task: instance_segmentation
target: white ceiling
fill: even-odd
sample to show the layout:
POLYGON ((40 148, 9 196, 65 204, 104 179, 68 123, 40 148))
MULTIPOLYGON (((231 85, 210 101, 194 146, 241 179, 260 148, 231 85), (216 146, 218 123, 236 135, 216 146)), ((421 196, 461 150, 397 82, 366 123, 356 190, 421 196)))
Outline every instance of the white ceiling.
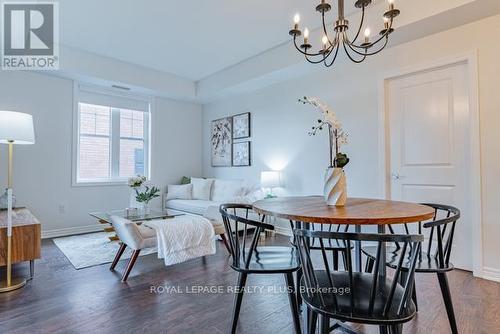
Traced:
MULTIPOLYGON (((316 1, 292 0, 193 0, 189 1, 157 0, 65 0, 60 2, 60 32, 61 44, 89 52, 170 73, 194 80, 199 80, 289 40, 288 32, 294 13, 300 11, 303 20, 313 27, 318 27, 320 15, 314 10, 316 1)), ((353 12, 353 0, 346 3, 346 12, 353 12)))

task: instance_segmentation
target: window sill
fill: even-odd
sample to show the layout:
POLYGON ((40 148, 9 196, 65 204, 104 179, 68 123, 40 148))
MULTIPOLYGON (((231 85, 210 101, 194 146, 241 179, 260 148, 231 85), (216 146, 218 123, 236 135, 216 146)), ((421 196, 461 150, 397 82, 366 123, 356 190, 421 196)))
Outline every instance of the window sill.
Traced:
POLYGON ((73 179, 72 186, 75 187, 90 187, 111 186, 128 186, 128 181, 126 180, 106 181, 74 181, 73 179))

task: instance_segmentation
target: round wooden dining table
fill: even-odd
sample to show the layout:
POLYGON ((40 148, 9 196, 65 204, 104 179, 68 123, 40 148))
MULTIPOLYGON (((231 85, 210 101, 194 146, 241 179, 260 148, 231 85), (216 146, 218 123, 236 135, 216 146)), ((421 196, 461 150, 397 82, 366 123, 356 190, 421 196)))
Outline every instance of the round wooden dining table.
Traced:
MULTIPOLYGON (((345 206, 339 207, 327 205, 322 196, 309 196, 305 197, 286 197, 266 199, 258 201, 253 204, 254 211, 265 216, 271 216, 288 220, 292 223, 294 228, 309 228, 310 223, 319 224, 355 225, 355 232, 361 232, 361 225, 376 225, 379 233, 385 233, 385 226, 389 224, 399 224, 423 221, 433 218, 435 213, 434 209, 428 206, 412 203, 398 201, 362 198, 348 198, 345 206)), ((360 272, 362 267, 361 242, 356 241, 354 247, 356 263, 356 270, 360 272)), ((385 278, 386 274, 385 260, 386 256, 386 247, 382 246, 379 267, 379 275, 385 278)), ((338 320, 331 329, 341 328, 348 333, 357 333, 348 326, 338 320)), ((309 320, 307 312, 303 312, 303 327, 307 329, 309 320)))
MULTIPOLYGON (((417 222, 431 219, 434 215, 434 209, 428 206, 414 203, 388 200, 361 198, 348 198, 345 206, 339 207, 327 205, 322 196, 304 196, 300 197, 285 197, 266 199, 255 202, 252 209, 260 214, 285 219, 295 223, 295 227, 301 227, 303 223, 306 229, 309 223, 328 224, 355 225, 356 232, 361 232, 361 225, 378 225, 378 233, 385 233, 385 226, 389 224, 397 224, 417 222)), ((356 269, 361 272, 361 243, 355 242, 355 249, 356 269)), ((385 277, 385 263, 380 268, 385 277)), ((385 255, 380 258, 385 259, 385 255)))

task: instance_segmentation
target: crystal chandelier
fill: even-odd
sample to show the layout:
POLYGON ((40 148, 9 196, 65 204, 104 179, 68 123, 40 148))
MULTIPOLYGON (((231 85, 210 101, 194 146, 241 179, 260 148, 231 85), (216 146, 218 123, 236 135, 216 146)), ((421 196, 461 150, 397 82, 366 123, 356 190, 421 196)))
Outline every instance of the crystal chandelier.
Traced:
POLYGON ((371 40, 371 30, 367 27, 365 28, 363 41, 358 41, 364 23, 365 15, 365 10, 372 0, 357 0, 354 7, 361 8, 361 19, 359 26, 355 35, 352 39, 348 36, 349 22, 345 17, 344 6, 344 0, 337 0, 338 4, 338 15, 337 19, 334 23, 334 33, 332 37, 328 32, 325 20, 325 14, 331 10, 331 5, 325 0, 321 0, 320 4, 316 6, 316 11, 321 12, 323 33, 322 42, 322 48, 316 52, 311 52, 312 46, 309 42, 309 32, 308 28, 304 28, 303 37, 303 43, 298 45, 298 37, 302 35, 302 31, 299 28, 300 17, 297 13, 294 18, 294 28, 288 32, 293 38, 295 47, 300 53, 304 54, 307 61, 311 63, 316 64, 323 62, 326 67, 332 66, 337 58, 338 53, 340 48, 343 48, 350 60, 356 63, 360 63, 364 61, 367 56, 375 55, 384 49, 388 42, 390 34, 394 31, 393 26, 393 19, 401 13, 394 5, 394 0, 388 0, 389 8, 383 15, 384 28, 379 33, 377 37, 371 40))

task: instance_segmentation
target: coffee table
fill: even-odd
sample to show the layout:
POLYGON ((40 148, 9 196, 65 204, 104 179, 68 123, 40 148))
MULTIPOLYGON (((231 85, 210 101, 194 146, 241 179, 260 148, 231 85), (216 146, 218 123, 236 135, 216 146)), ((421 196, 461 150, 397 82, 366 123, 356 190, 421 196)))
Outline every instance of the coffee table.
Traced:
POLYGON ((133 215, 127 215, 127 210, 124 209, 120 210, 115 210, 104 212, 90 212, 89 215, 97 219, 99 223, 105 225, 104 231, 113 234, 108 237, 111 241, 117 241, 119 240, 118 236, 114 233, 114 229, 111 223, 110 217, 114 215, 125 218, 138 224, 140 224, 144 221, 159 219, 166 219, 181 215, 184 213, 165 211, 155 211, 153 210, 146 214, 139 212, 133 215))

